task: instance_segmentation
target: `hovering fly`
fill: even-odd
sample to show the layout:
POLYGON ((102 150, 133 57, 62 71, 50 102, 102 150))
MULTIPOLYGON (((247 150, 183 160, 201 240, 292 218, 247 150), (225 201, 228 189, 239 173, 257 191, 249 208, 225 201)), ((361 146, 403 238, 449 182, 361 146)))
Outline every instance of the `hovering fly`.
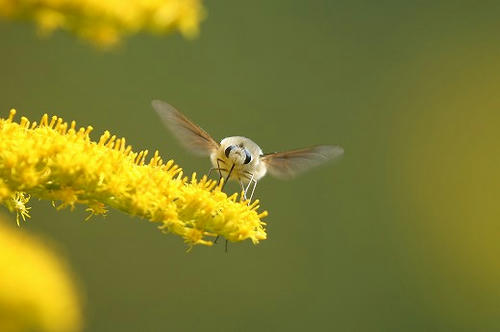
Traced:
POLYGON ((334 145, 320 145, 282 152, 264 153, 260 147, 250 139, 242 136, 233 136, 224 138, 219 144, 204 130, 194 123, 168 103, 155 99, 151 104, 164 123, 172 132, 184 147, 194 153, 203 156, 209 156, 213 167, 211 171, 217 171, 221 178, 225 177, 225 183, 229 180, 234 180, 240 183, 246 200, 251 187, 251 193, 247 199, 251 200, 258 181, 268 172, 273 176, 283 179, 289 179, 311 168, 327 161, 341 156, 344 151, 342 147, 334 145))

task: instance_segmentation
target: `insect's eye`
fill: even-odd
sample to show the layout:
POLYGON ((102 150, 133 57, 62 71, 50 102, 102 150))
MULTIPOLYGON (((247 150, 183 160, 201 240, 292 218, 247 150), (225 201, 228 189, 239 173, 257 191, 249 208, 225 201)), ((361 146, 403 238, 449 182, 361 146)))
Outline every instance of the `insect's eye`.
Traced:
POLYGON ((247 164, 251 162, 252 158, 251 154, 250 153, 247 149, 244 149, 245 155, 246 156, 245 159, 244 164, 247 164))
POLYGON ((225 149, 225 153, 224 151, 226 157, 229 158, 229 155, 232 149, 236 147, 235 145, 231 145, 225 149))

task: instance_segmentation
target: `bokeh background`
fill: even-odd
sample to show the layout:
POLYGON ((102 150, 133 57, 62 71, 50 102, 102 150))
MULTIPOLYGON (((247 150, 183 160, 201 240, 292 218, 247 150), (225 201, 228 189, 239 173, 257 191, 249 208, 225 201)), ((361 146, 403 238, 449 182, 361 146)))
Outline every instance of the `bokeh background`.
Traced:
POLYGON ((56 212, 48 202, 32 201, 32 218, 19 230, 47 237, 68 260, 82 292, 86 331, 257 331, 335 330, 340 331, 498 331, 500 327, 500 174, 500 93, 500 2, 306 1, 206 1, 207 15, 198 38, 190 42, 175 34, 168 37, 141 35, 129 39, 119 48, 105 52, 62 32, 39 39, 32 24, 0 21, 0 109, 6 117, 11 106, 34 121, 47 112, 94 127, 94 139, 107 129, 123 137, 137 149, 159 150, 164 157, 174 159, 188 172, 206 173, 210 162, 187 154, 159 122, 149 103, 153 98, 166 99, 219 139, 231 135, 251 136, 267 152, 323 143, 341 144, 346 154, 339 163, 324 166, 287 183, 267 177, 257 187, 256 195, 268 211, 268 239, 257 246, 247 242, 230 245, 227 255, 222 244, 211 247, 197 247, 188 254, 180 238, 159 233, 153 224, 114 211, 85 223, 83 209, 56 212))

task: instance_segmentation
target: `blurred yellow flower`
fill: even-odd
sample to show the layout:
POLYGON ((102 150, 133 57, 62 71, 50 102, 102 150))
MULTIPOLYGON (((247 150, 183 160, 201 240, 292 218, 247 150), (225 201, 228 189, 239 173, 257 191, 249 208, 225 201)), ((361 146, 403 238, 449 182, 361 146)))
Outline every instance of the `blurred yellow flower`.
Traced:
POLYGON ((81 322, 81 311, 79 301, 75 287, 70 278, 65 264, 41 242, 22 232, 17 231, 0 219, 0 331, 31 331, 68 332, 80 330, 81 322))
POLYGON ((36 22, 40 32, 46 34, 58 29, 71 31, 83 38, 101 46, 111 46, 119 42, 122 37, 144 31, 161 34, 165 34, 177 30, 187 37, 193 37, 197 35, 200 22, 205 14, 200 0, 50 0, 0 0, 0 16, 13 19, 31 20, 36 22))
POLYGON ((27 202, 30 196, 60 202, 57 208, 73 207, 77 204, 87 204, 90 215, 105 214, 107 206, 160 223, 160 230, 180 235, 190 246, 198 244, 213 245, 206 237, 222 236, 233 242, 249 239, 256 243, 266 238, 265 225, 261 220, 268 212, 258 213, 258 200, 250 204, 236 194, 229 197, 221 190, 222 183, 218 184, 205 176, 199 181, 194 173, 190 180, 183 176, 181 169, 171 160, 164 163, 157 151, 146 165, 147 150, 136 153, 125 142, 124 138, 118 139, 106 131, 97 142, 92 142, 89 137, 92 127, 77 129, 74 121, 69 125, 60 118, 44 115, 39 124, 22 117, 20 123, 12 122, 16 110, 11 110, 9 119, 0 119, 0 201, 24 219, 28 214, 27 202))

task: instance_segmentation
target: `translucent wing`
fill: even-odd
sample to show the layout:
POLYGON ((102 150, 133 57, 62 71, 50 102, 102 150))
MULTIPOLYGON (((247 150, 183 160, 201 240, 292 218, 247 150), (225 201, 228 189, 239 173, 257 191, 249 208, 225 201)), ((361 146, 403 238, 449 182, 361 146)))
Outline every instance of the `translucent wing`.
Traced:
POLYGON ((180 142, 181 144, 194 153, 200 155, 208 155, 219 147, 219 144, 204 130, 192 122, 168 103, 158 100, 153 100, 151 104, 164 123, 172 132, 180 142))
POLYGON ((283 152, 272 153, 261 156, 261 159, 265 164, 270 174, 278 178, 285 179, 293 178, 295 176, 313 167, 321 164, 327 161, 340 157, 344 151, 342 147, 329 145, 320 145, 312 147, 283 152))

